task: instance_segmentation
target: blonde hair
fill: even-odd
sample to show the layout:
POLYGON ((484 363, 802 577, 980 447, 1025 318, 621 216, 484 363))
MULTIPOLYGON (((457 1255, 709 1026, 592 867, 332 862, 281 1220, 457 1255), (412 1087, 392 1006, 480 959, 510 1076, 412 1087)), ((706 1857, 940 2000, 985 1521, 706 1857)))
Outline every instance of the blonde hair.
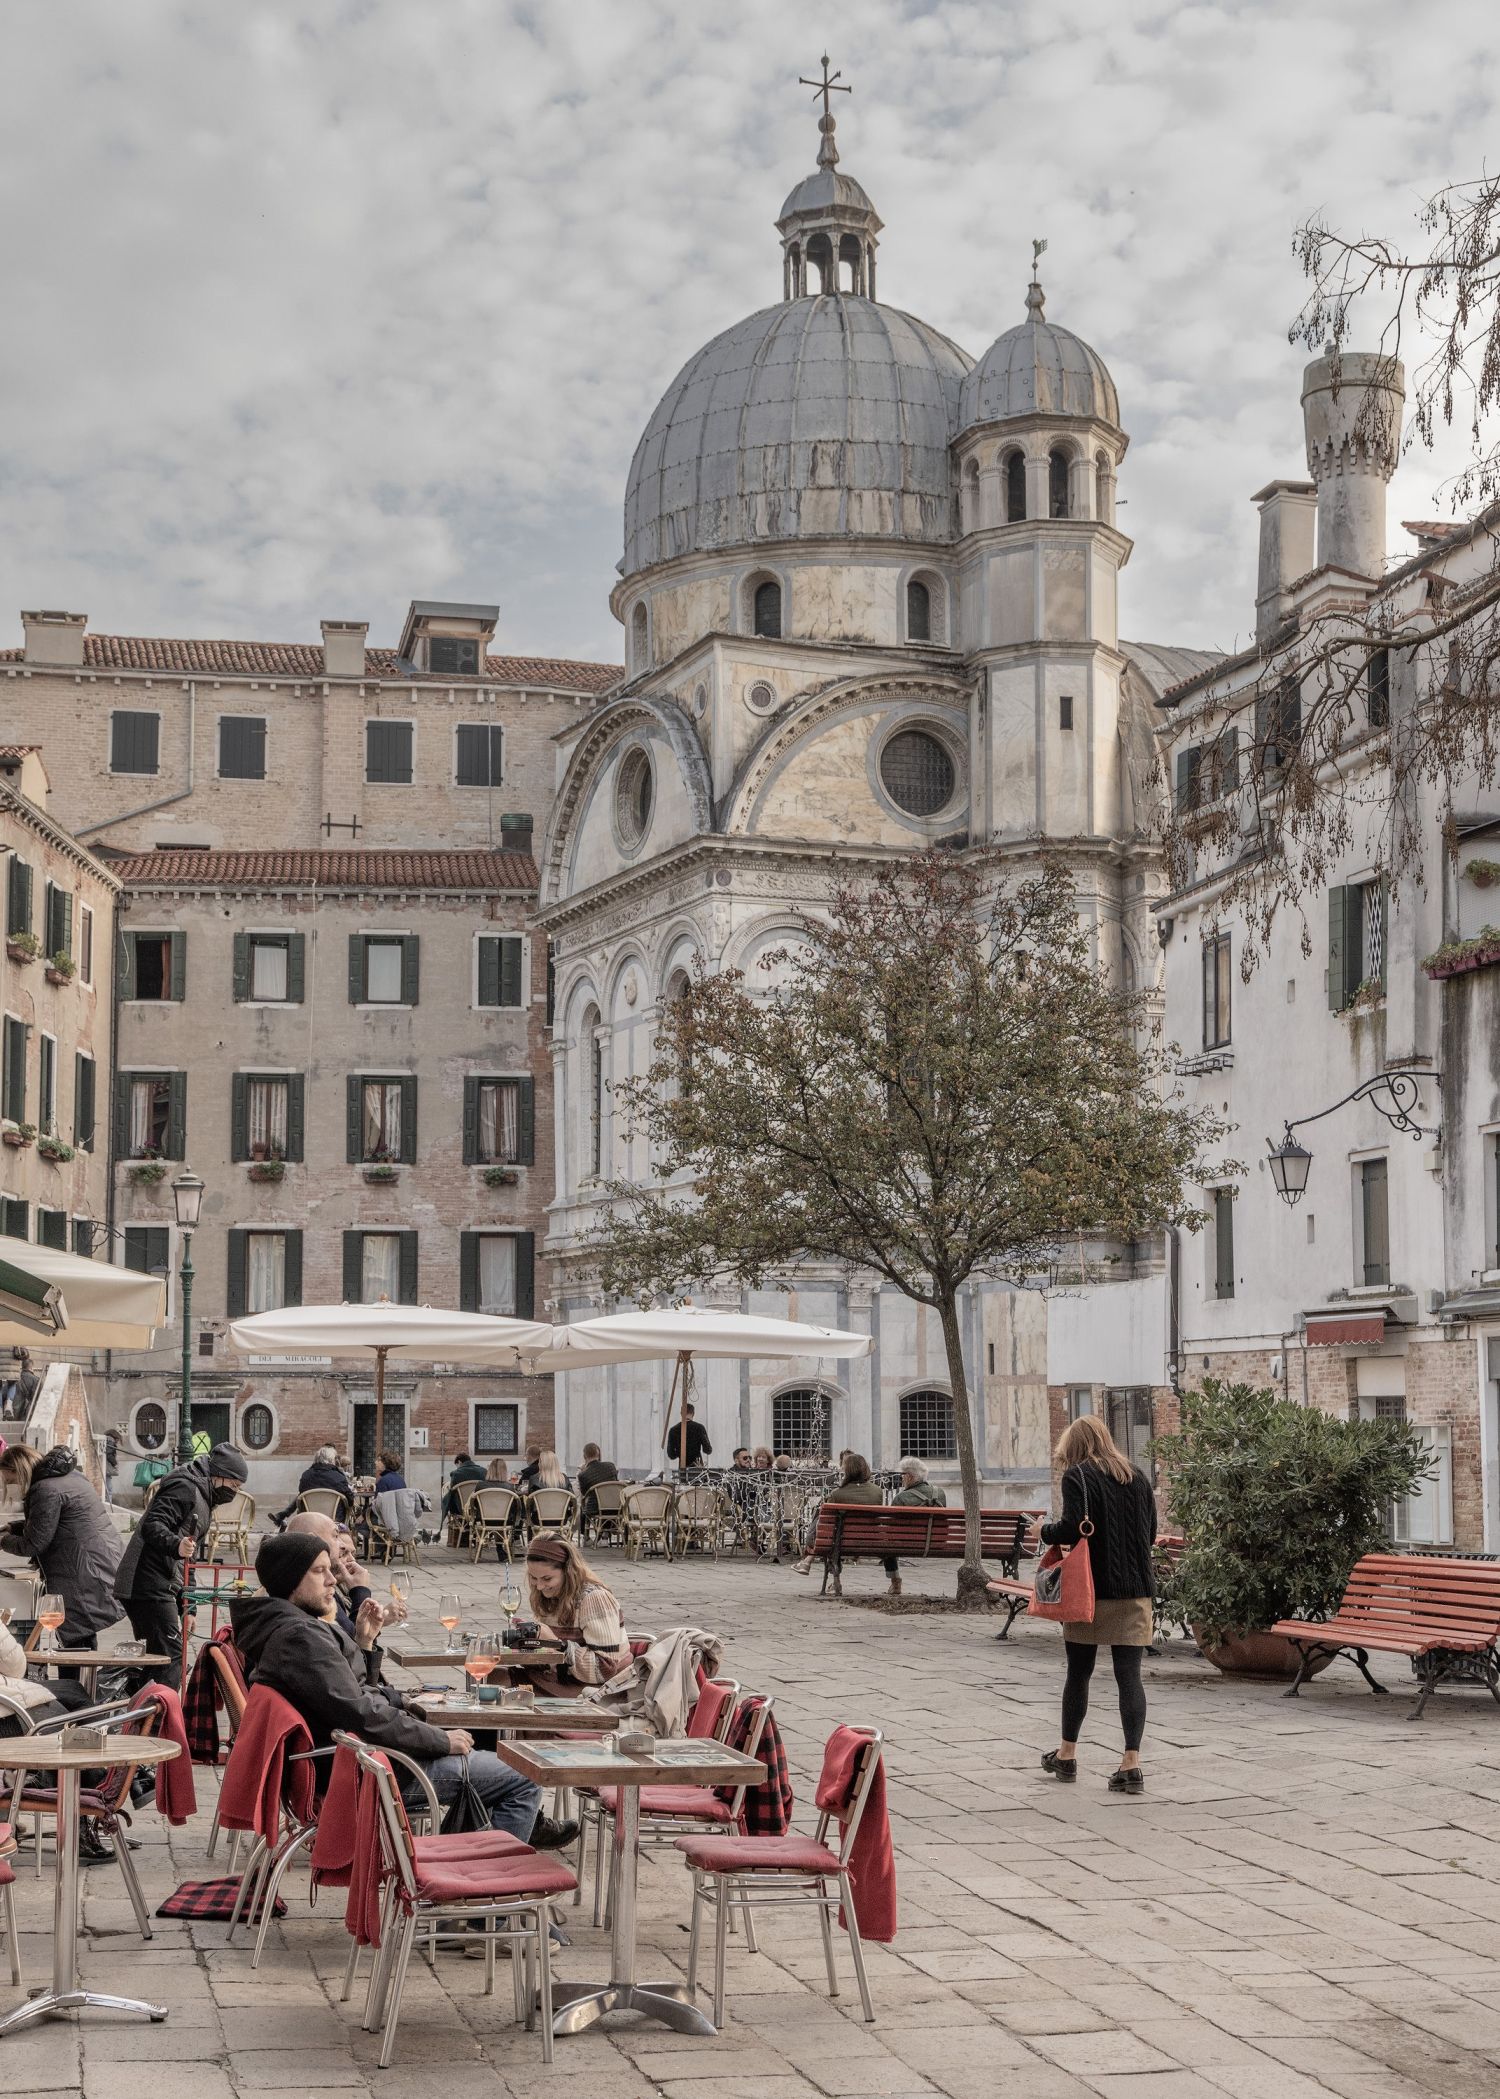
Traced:
POLYGON ((491 1460, 486 1472, 486 1479, 491 1482, 508 1483, 510 1478, 508 1465, 505 1459, 501 1457, 497 1457, 491 1460))
POLYGON ((537 1471, 537 1484, 542 1487, 563 1488, 567 1487, 567 1479, 555 1451, 545 1450, 539 1455, 537 1471))
POLYGON ((532 1615, 540 1622, 576 1625, 583 1592, 592 1585, 610 1593, 572 1541, 555 1532, 539 1532, 531 1542, 532 1546, 544 1541, 553 1546, 563 1545, 567 1553, 566 1563, 559 1563, 563 1577, 561 1589, 556 1597, 542 1597, 535 1588, 529 1559, 527 1566, 527 1585, 532 1615))
POLYGON ((41 1460, 42 1452, 26 1443, 16 1443, 7 1447, 0 1455, 0 1473, 4 1473, 7 1486, 13 1486, 22 1501, 29 1490, 34 1470, 41 1460))
POLYGON ((1117 1445, 1103 1419, 1095 1415, 1085 1415, 1072 1422, 1061 1436, 1056 1446, 1055 1455, 1065 1471, 1077 1465, 1091 1463, 1123 1484, 1131 1482, 1135 1470, 1129 1458, 1117 1445))

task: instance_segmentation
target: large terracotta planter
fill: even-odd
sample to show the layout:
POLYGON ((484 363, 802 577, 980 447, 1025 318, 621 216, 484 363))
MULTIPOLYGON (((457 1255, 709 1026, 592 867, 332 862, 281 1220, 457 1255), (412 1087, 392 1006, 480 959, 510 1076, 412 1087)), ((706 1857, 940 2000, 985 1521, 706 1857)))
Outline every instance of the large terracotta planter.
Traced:
MULTIPOLYGON (((1224 1674, 1262 1680, 1290 1680, 1297 1674, 1300 1658, 1291 1640, 1268 1632, 1254 1632, 1213 1644, 1194 1627, 1193 1635, 1206 1659, 1224 1674)), ((1335 1657, 1324 1654, 1314 1658, 1308 1675, 1318 1675, 1335 1657)))

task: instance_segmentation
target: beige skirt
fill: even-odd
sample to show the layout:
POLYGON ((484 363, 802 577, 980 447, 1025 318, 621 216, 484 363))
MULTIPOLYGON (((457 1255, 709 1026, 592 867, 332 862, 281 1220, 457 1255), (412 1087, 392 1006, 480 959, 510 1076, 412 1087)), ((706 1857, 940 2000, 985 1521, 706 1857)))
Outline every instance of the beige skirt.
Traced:
POLYGON ((1097 1600, 1095 1617, 1089 1622, 1063 1622, 1061 1629, 1065 1640, 1079 1644, 1145 1647, 1151 1645, 1153 1634, 1153 1606, 1151 1597, 1097 1600))

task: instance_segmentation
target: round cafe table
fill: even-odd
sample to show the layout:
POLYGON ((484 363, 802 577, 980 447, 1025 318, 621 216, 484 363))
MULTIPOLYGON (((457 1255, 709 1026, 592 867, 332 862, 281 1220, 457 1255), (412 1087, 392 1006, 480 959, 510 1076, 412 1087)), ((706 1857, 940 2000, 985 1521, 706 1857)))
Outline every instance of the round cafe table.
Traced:
POLYGON ((159 2023, 168 2017, 168 2007, 86 1990, 79 1987, 77 1960, 79 1876, 78 1850, 80 1773, 86 1769, 111 1769, 126 1765, 156 1766, 179 1755, 177 1743, 151 1737, 109 1735, 91 1745, 68 1741, 63 1734, 8 1738, 0 1742, 0 1769, 27 1774, 53 1772, 57 1777, 53 1987, 29 1998, 0 2021, 0 2037, 35 2020, 87 2007, 142 2014, 159 2023))

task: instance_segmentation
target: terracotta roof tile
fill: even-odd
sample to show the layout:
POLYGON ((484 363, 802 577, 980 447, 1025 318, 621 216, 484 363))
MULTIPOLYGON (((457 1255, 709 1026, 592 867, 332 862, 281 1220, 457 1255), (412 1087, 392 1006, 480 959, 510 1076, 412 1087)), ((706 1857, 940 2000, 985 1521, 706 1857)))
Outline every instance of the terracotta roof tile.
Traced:
POLYGON ((26 756, 39 754, 42 747, 38 745, 0 744, 0 763, 16 763, 26 756))
MULTIPOLYGON (((322 645, 87 634, 84 639, 84 670, 206 676, 227 675, 312 681, 325 676, 322 645)), ((523 688, 603 693, 621 681, 623 670, 618 666, 573 660, 487 654, 483 682, 523 688)), ((402 677, 442 686, 469 683, 464 677, 415 673, 392 650, 366 649, 366 670, 369 677, 402 677)), ((0 664, 24 661, 23 649, 0 650, 0 664)))
POLYGON ((249 886, 311 888, 434 889, 535 892, 539 878, 534 860, 526 853, 480 849, 438 850, 295 850, 248 852, 183 849, 177 848, 111 858, 110 868, 126 885, 249 886))

